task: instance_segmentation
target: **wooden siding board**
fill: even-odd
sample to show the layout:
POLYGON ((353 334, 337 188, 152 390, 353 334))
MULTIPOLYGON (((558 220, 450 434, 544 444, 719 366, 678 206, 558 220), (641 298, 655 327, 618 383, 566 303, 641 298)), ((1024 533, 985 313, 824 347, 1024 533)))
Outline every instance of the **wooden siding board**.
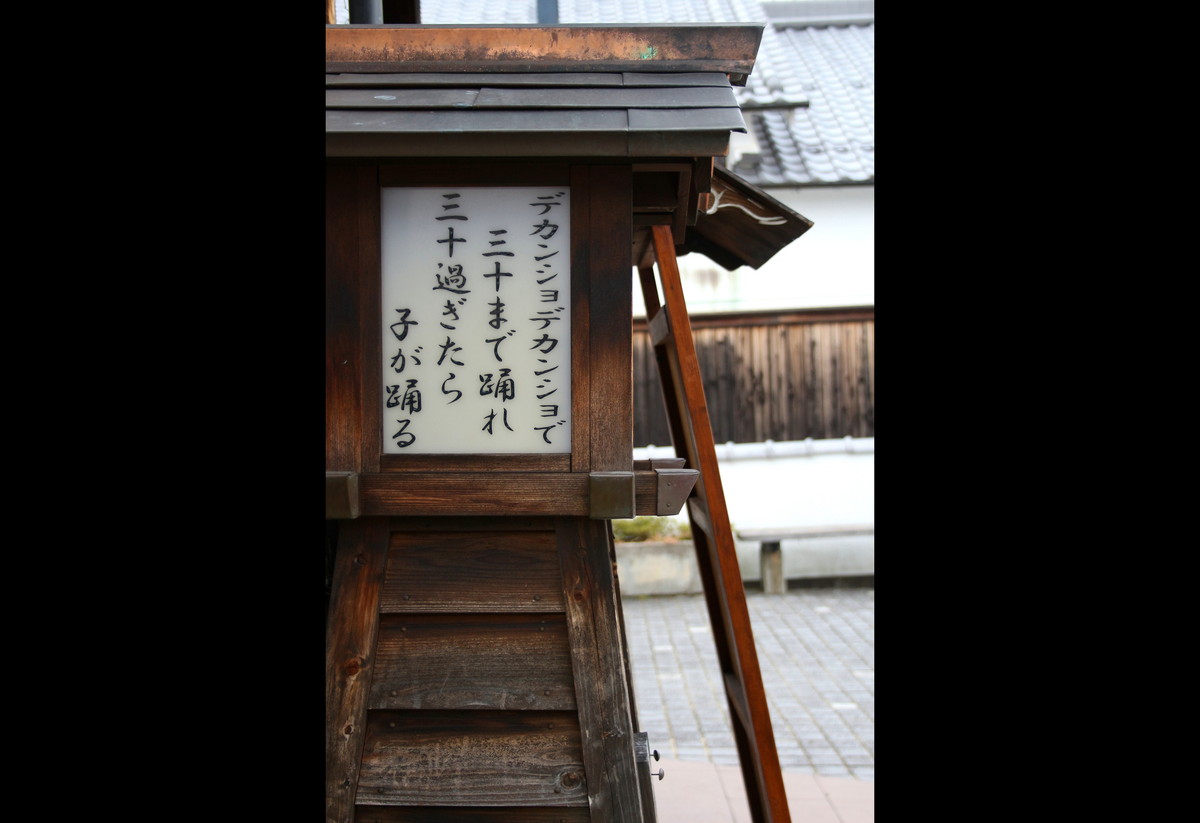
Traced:
POLYGON ((429 711, 373 711, 368 720, 357 801, 361 805, 505 806, 509 805, 586 806, 588 789, 581 756, 581 731, 574 712, 476 711, 472 712, 433 710, 429 711))
POLYGON ((778 441, 786 441, 791 439, 787 416, 787 405, 789 401, 788 382, 788 363, 786 343, 786 327, 771 327, 765 330, 764 337, 768 346, 769 374, 768 387, 765 400, 769 413, 769 438, 778 441))
POLYGON ((575 695, 564 615, 498 614, 418 614, 384 615, 380 622, 374 674, 370 691, 369 709, 575 710, 575 695))
POLYGON ((382 587, 380 609, 386 613, 562 612, 564 607, 554 531, 517 531, 497 532, 472 530, 439 532, 401 531, 393 533, 390 540, 388 573, 382 587))
POLYGON ((865 323, 865 339, 864 343, 865 349, 862 356, 867 390, 867 410, 864 422, 864 430, 861 436, 874 436, 874 326, 873 319, 870 323, 865 323))
MULTIPOLYGON (((840 309, 815 312, 714 316, 698 315, 692 319, 694 343, 703 378, 715 442, 749 442, 874 436, 873 313, 871 309, 840 309), (762 414, 745 419, 751 404, 742 402, 741 394, 753 388, 750 376, 759 347, 765 347, 767 383, 754 402, 763 404, 762 414), (838 383, 838 404, 832 405, 832 382, 838 383), (755 330, 738 338, 737 329, 755 330)), ((637 394, 635 440, 637 446, 669 444, 660 380, 645 320, 635 323, 634 377, 637 394)))

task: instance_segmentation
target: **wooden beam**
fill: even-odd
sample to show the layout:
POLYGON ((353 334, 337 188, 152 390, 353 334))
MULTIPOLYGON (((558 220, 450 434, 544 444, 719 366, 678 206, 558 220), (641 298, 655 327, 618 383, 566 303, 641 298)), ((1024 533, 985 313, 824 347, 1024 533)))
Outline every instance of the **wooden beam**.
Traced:
POLYGON ((387 521, 380 517, 341 523, 332 584, 332 597, 327 625, 326 742, 326 823, 351 823, 358 784, 361 753, 364 746, 368 696, 373 670, 375 641, 378 625, 380 596, 386 565, 388 538, 387 521))
POLYGON ((510 471, 449 472, 439 471, 397 471, 358 475, 359 516, 405 515, 410 516, 571 516, 608 518, 679 513, 700 473, 694 469, 650 468, 634 471, 630 457, 630 471, 604 473, 510 471), (628 511, 621 502, 620 513, 602 514, 618 511, 615 495, 625 502, 627 490, 632 494, 628 511), (605 498, 593 504, 593 497, 598 494, 605 498))
POLYGON ((628 165, 597 165, 588 168, 590 200, 587 252, 590 283, 586 303, 590 317, 589 364, 590 421, 577 419, 574 425, 590 425, 589 471, 632 471, 633 433, 632 342, 632 286, 629 263, 633 241, 631 208, 632 196, 632 171, 628 165))
POLYGON ((592 823, 654 820, 652 810, 644 817, 634 744, 633 713, 619 614, 619 596, 613 571, 616 564, 609 522, 569 517, 558 522, 558 542, 580 727, 587 731, 581 744, 592 823))

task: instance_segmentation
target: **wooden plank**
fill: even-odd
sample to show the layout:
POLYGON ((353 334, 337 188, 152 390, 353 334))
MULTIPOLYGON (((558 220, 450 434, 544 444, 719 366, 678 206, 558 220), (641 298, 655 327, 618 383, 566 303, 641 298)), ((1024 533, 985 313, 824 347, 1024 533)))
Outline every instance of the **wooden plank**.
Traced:
POLYGON ((390 542, 388 574, 382 589, 380 609, 386 613, 562 612, 564 608, 555 534, 551 531, 451 531, 433 532, 393 532, 390 542))
POLYGON ((497 614, 385 615, 381 617, 369 709, 575 710, 575 697, 564 615, 497 614))
POLYGON ((769 381, 769 365, 766 352, 765 329, 746 329, 746 342, 752 363, 753 389, 751 399, 754 411, 752 417, 757 440, 761 435, 768 435, 769 428, 766 404, 769 381))
POLYGON ((856 328, 851 324, 842 323, 837 326, 840 339, 840 381, 842 385, 842 400, 839 410, 839 428, 840 436, 850 435, 853 431, 855 422, 859 417, 860 404, 857 365, 858 367, 856 328))
POLYGON ((360 806, 356 810, 355 823, 590 823, 590 813, 585 807, 549 807, 543 808, 529 807, 485 808, 360 806))
POLYGON ((653 820, 653 810, 643 810, 634 746, 633 713, 626 660, 618 618, 618 594, 613 572, 616 562, 609 522, 566 517, 558 521, 558 546, 580 726, 588 732, 583 739, 582 756, 587 776, 589 806, 592 812, 592 823, 653 820))
POLYGON ((803 425, 803 359, 798 343, 802 331, 794 324, 786 324, 781 327, 784 335, 784 345, 787 352, 788 362, 786 377, 786 417, 790 440, 799 440, 807 435, 803 425))
POLYGON ((590 205, 589 210, 588 245, 590 284, 587 295, 591 317, 588 367, 590 404, 590 421, 577 419, 576 425, 591 425, 589 471, 632 471, 633 407, 631 363, 632 287, 630 260, 633 234, 630 207, 632 192, 632 172, 628 165, 599 165, 589 167, 590 205))
POLYGON ((766 401, 768 405, 769 437, 776 441, 787 441, 792 439, 788 418, 788 408, 790 404, 790 394, 788 389, 789 375, 789 353, 787 347, 787 328, 781 326, 766 329, 764 336, 768 347, 769 377, 766 401))
POLYGON ((824 349, 820 346, 819 325, 803 326, 802 346, 804 365, 804 389, 801 396, 805 413, 804 430, 807 437, 821 438, 823 434, 823 418, 821 412, 821 399, 823 388, 820 361, 824 354, 824 349))
POLYGON ((867 412, 864 427, 863 436, 874 436, 874 399, 875 395, 874 386, 874 319, 865 324, 865 350, 862 367, 866 375, 867 387, 867 412))
POLYGON ((840 324, 832 324, 823 330, 830 355, 828 361, 830 391, 829 396, 827 437, 836 438, 842 435, 841 422, 844 416, 844 388, 842 363, 843 361, 841 345, 840 324))
POLYGON ((387 522, 379 518, 341 522, 339 530, 339 541, 332 580, 332 593, 327 624, 326 699, 326 823, 351 823, 359 774, 359 758, 364 744, 368 692, 372 674, 380 595, 387 557, 387 522))
MULTIPOLYGON (((582 473, 482 472, 463 472, 447 473, 430 471, 426 472, 396 472, 360 475, 360 508, 364 515, 519 515, 585 516, 589 513, 588 476, 582 473)), ((626 453, 631 461, 631 450, 627 444, 626 453)))
POLYGON ((830 439, 838 436, 834 427, 836 416, 837 382, 836 375, 836 349, 830 325, 823 325, 816 328, 816 335, 820 342, 819 346, 822 354, 819 361, 821 374, 821 395, 820 400, 821 418, 820 437, 830 439))
MULTIPOLYGON (((533 472, 445 471, 427 470, 423 471, 395 471, 358 475, 359 511, 364 516, 592 516, 595 496, 594 473, 568 472, 533 472)), ((634 473, 631 478, 633 515, 656 514, 659 503, 655 493, 657 480, 652 474, 634 473)), ((632 469, 632 398, 629 398, 629 433, 621 456, 632 469)))
POLYGON ((589 789, 581 756, 581 734, 577 716, 572 712, 469 711, 375 711, 369 716, 358 791, 358 804, 462 806, 586 806, 589 789))
POLYGON ((380 467, 383 472, 394 471, 481 472, 537 472, 552 473, 569 472, 571 468, 571 458, 568 454, 389 454, 380 456, 380 467))

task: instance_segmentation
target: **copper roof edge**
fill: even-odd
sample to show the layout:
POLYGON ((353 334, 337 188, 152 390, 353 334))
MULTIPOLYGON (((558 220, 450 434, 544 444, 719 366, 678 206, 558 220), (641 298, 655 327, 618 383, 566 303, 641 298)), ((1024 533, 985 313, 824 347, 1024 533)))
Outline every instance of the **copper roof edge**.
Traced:
POLYGON ((692 70, 705 66, 742 78, 752 71, 765 26, 737 24, 639 25, 616 25, 528 26, 326 25, 326 71, 398 71, 426 70, 435 64, 439 71, 455 71, 457 66, 485 66, 492 71, 528 71, 548 67, 568 67, 572 70, 612 70, 614 65, 646 71, 692 70))

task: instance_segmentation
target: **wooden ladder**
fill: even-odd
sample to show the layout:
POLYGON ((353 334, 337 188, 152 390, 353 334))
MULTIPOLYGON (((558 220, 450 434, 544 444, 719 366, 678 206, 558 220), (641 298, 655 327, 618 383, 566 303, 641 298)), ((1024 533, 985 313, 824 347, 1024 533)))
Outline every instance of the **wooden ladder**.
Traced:
POLYGON ((717 463, 715 445, 689 318, 682 291, 671 226, 654 225, 637 262, 649 328, 661 379, 668 422, 676 455, 685 458, 689 467, 700 471, 698 480, 687 502, 690 524, 750 809, 755 823, 791 823, 787 801, 746 602, 745 592, 717 463), (661 303, 654 273, 657 261, 662 290, 661 303))

